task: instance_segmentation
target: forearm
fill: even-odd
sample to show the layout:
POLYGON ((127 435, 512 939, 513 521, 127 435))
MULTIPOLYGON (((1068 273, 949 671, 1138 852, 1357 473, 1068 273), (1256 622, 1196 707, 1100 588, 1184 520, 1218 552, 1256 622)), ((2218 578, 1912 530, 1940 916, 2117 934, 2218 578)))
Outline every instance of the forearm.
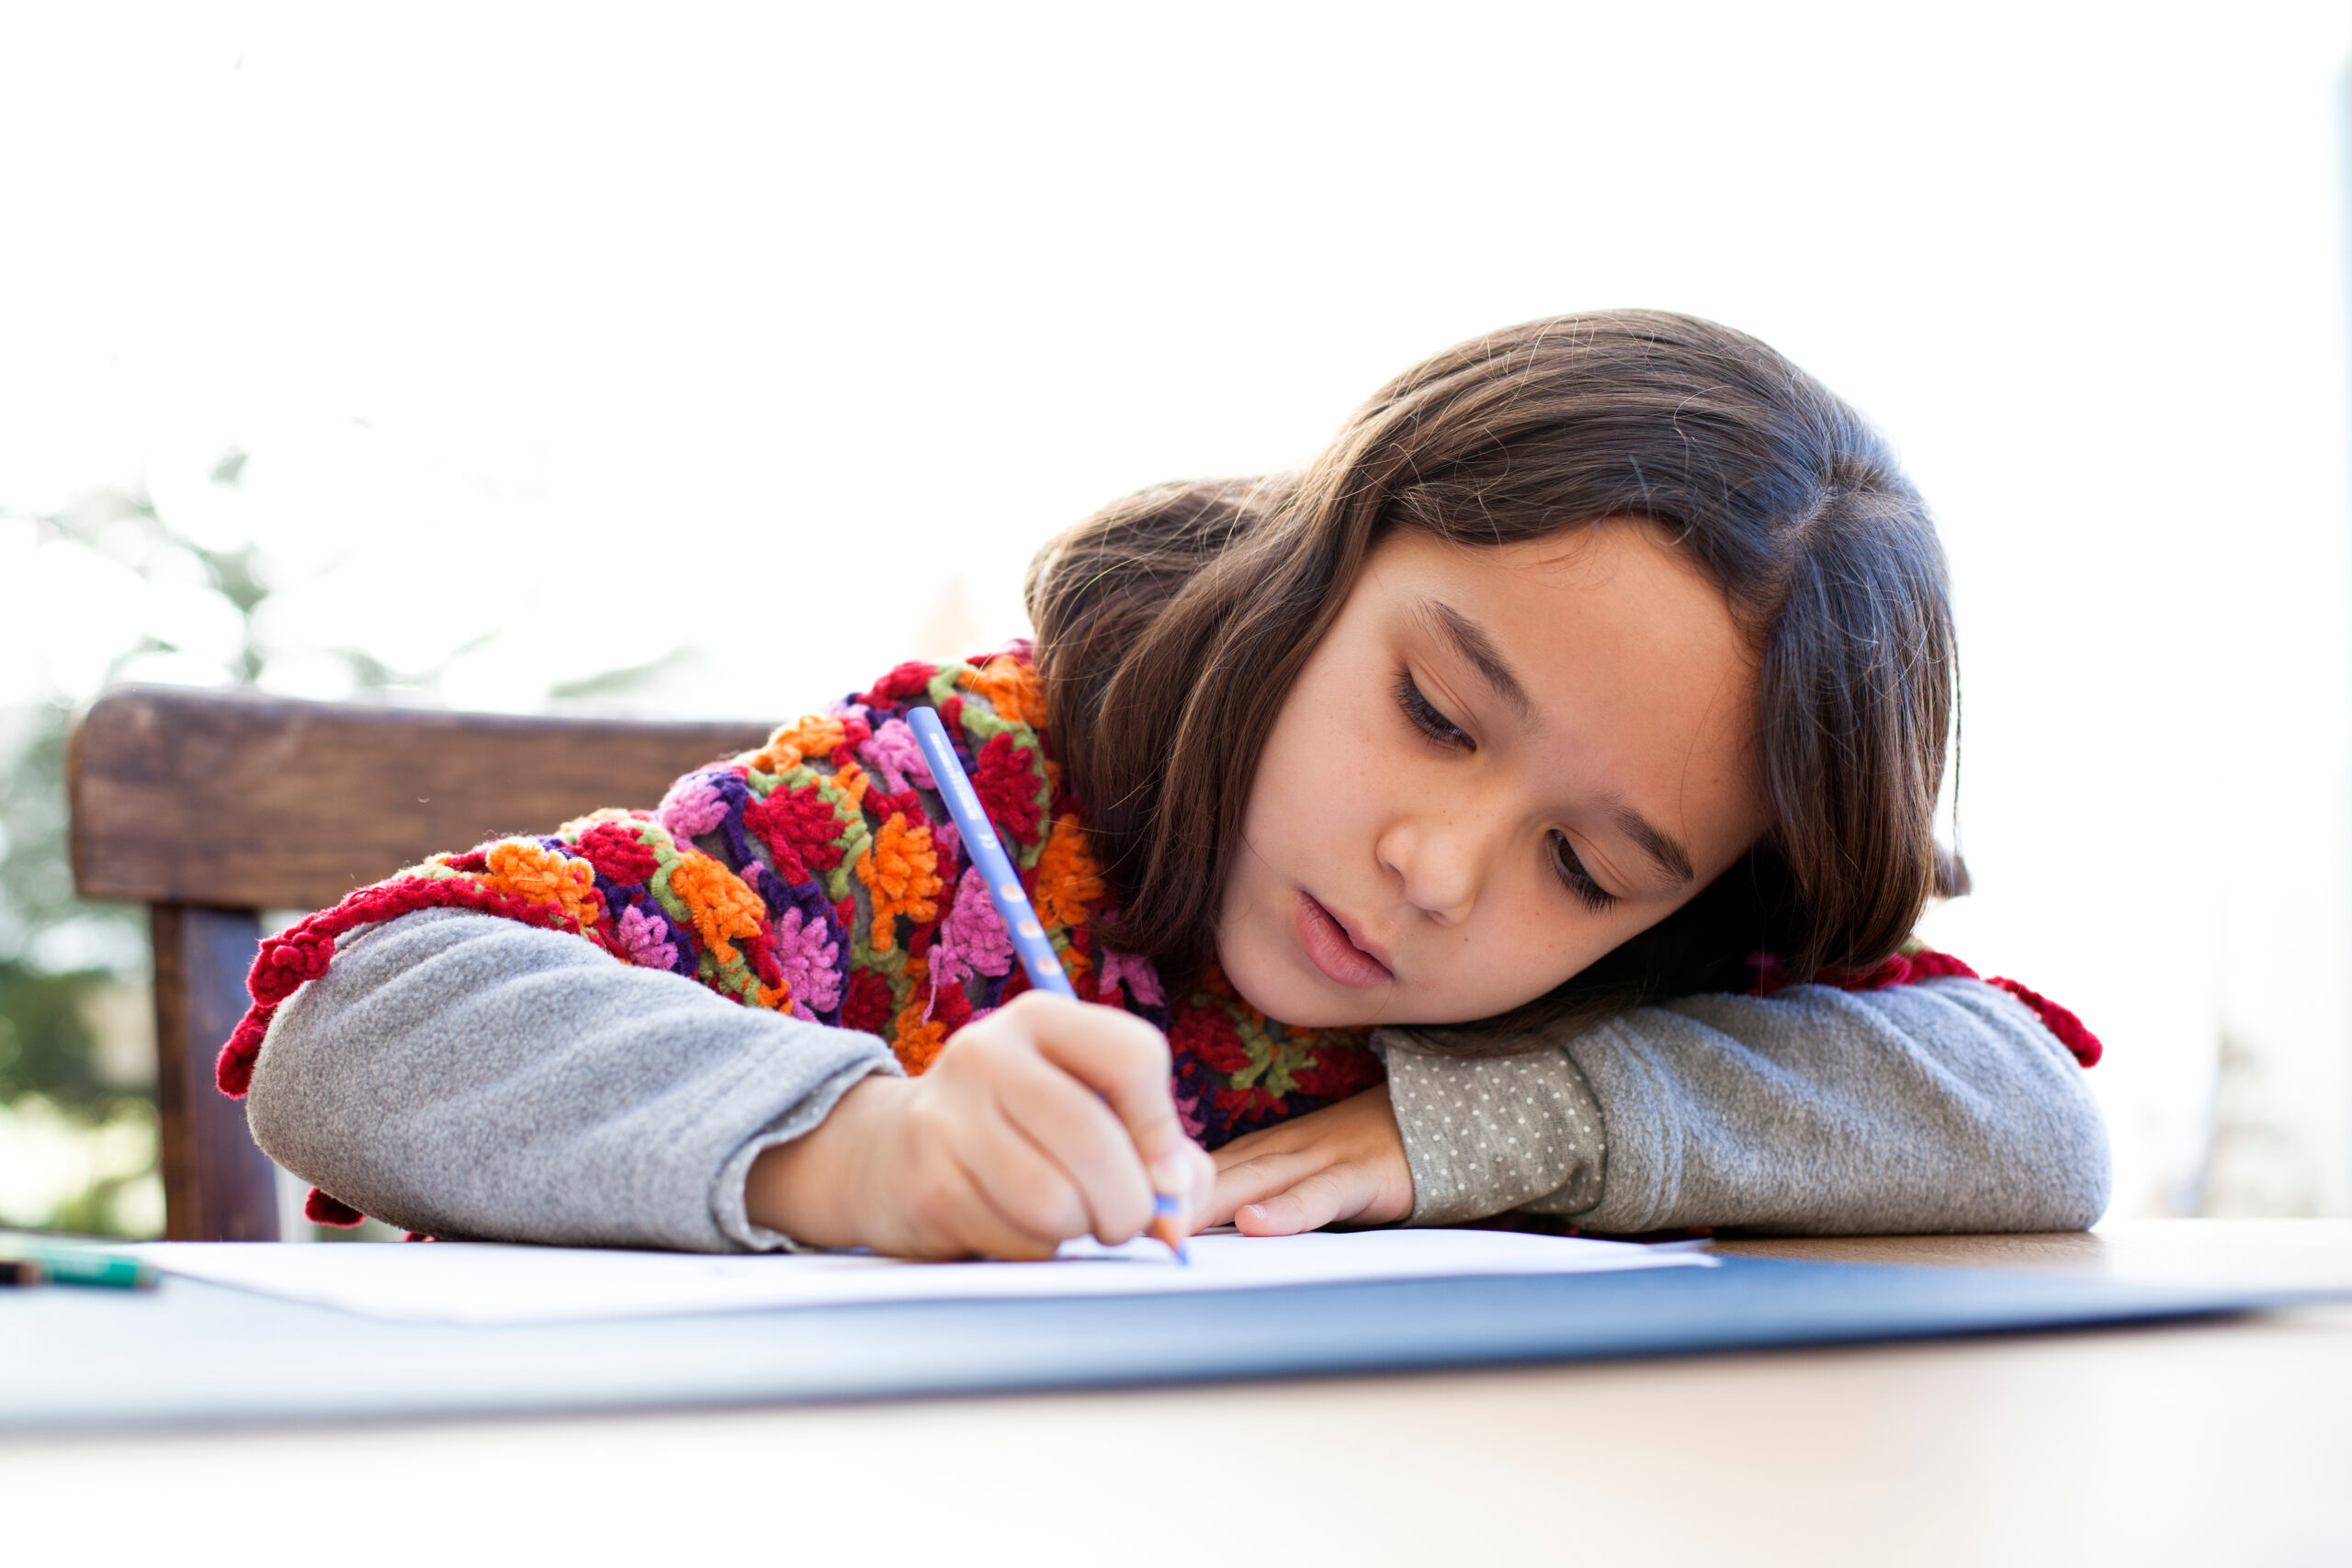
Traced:
POLYGON ((554 1243, 724 1250, 786 1246, 786 1238, 752 1223, 743 1208, 745 1175, 762 1152, 817 1126, 843 1091, 873 1071, 897 1071, 878 1039, 738 1006, 678 976, 619 964, 579 939, 488 917, 435 910, 390 922, 357 939, 280 1011, 257 1065, 247 1105, 255 1140, 280 1164, 368 1213, 432 1235, 554 1243))
POLYGON ((1398 1118, 1417 1181, 1417 1224, 1518 1208, 1573 1216, 1585 1228, 1616 1234, 1698 1226, 1833 1233, 2076 1229, 2094 1222, 2107 1203, 2109 1170, 2104 1126, 2073 1059, 2023 1007, 1976 981, 1942 980, 1861 994, 1802 986, 1766 998, 1714 996, 1639 1010, 1526 1057, 1493 1062, 1404 1060, 1398 1118), (1549 1105, 1540 1159, 1487 1166, 1492 1180, 1433 1179, 1424 1214, 1422 1171, 1476 1169, 1479 1123, 1459 1114, 1464 1100, 1526 1117, 1549 1105), (1582 1093, 1600 1114, 1592 1133, 1560 1119, 1582 1093))

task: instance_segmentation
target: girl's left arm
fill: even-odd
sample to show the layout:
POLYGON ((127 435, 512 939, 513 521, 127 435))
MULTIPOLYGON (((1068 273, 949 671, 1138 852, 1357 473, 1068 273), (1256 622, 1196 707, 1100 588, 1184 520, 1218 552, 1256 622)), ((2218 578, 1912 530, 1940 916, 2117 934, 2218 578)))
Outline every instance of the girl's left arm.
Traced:
POLYGON ((1815 1234, 2071 1230, 2093 1224, 2108 1204, 2109 1176, 2106 1129, 2071 1055, 2019 1001, 1981 981, 1951 978, 1862 993, 1801 985, 1767 997, 1707 996, 1642 1009, 1563 1039, 1532 1038, 1525 1055, 1476 1061, 1428 1053, 1408 1031, 1386 1032, 1390 1078, 1383 1104, 1347 1102, 1219 1150, 1218 1210, 1265 1202, 1243 1225, 1268 1214, 1316 1224, 1349 1215, 1445 1224, 1518 1209, 1573 1218, 1581 1229, 1606 1234, 1723 1226, 1815 1234))

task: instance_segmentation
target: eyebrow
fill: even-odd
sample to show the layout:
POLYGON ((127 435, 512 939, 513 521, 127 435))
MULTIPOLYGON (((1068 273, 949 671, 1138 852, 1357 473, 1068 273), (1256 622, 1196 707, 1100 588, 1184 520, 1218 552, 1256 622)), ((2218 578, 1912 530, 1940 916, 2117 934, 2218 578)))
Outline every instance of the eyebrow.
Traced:
POLYGON ((1611 811, 1613 822, 1679 888, 1695 881, 1695 872, 1686 849, 1679 841, 1647 820, 1631 807, 1619 803, 1611 811))
POLYGON ((1523 685, 1493 641, 1476 623, 1440 600, 1426 597, 1418 605, 1424 618, 1434 626, 1466 660, 1475 666, 1496 693, 1523 719, 1532 715, 1532 705, 1523 685))

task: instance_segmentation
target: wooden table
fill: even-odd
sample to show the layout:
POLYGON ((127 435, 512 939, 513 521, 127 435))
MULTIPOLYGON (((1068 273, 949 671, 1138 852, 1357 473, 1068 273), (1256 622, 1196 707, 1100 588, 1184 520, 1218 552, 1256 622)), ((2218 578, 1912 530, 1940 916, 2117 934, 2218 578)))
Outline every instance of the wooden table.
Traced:
MULTIPOLYGON (((0 1499, 16 1554, 41 1561, 54 1520, 175 1558, 369 1562, 718 1561, 1190 1562, 2313 1563, 2352 1562, 2352 1305, 2193 1325, 1845 1349, 1209 1388, 750 1412, 0 1443, 0 1499)), ((1726 1243, 1723 1250, 1847 1260, 2097 1271, 2136 1280, 2352 1287, 2352 1222, 2179 1222, 2118 1224, 2086 1235, 1726 1243)))

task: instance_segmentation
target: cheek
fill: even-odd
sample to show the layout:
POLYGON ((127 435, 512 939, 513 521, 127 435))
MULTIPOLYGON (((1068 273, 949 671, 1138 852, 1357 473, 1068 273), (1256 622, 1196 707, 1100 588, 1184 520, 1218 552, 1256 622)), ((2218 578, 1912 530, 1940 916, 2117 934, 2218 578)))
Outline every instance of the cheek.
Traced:
POLYGON ((1325 682, 1304 678, 1294 691, 1262 752, 1245 813, 1245 831, 1254 851, 1297 874, 1305 869, 1301 857, 1323 857, 1351 835, 1380 784, 1382 757, 1369 716, 1344 705, 1325 682))
POLYGON ((1244 821, 1250 875, 1264 874, 1270 867, 1275 874, 1295 878, 1326 852, 1335 831, 1335 815, 1324 780, 1307 768, 1287 765, 1287 759, 1269 756, 1251 795, 1244 821))
POLYGON ((1634 934, 1637 925, 1621 919, 1595 918, 1569 905, 1541 879, 1532 877, 1505 888, 1488 906, 1489 918, 1455 935, 1458 945, 1448 966, 1447 996, 1436 1007, 1455 1020, 1494 1015, 1536 998, 1579 973, 1634 934))

